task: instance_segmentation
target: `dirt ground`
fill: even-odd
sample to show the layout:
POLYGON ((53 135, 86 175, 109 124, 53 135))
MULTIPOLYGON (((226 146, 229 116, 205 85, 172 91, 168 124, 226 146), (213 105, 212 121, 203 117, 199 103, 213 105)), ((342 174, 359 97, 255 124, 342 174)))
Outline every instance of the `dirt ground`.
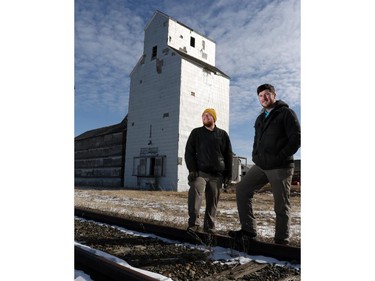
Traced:
MULTIPOLYGON (((141 219, 151 222, 175 226, 183 229, 187 227, 187 192, 153 191, 144 191, 89 188, 75 188, 75 207, 85 208, 104 211, 128 218, 141 219)), ((254 212, 257 219, 258 240, 272 242, 274 231, 275 215, 273 209, 273 197, 270 191, 269 186, 265 186, 261 191, 254 196, 254 212)), ((231 189, 227 192, 221 192, 218 208, 216 227, 219 233, 226 234, 228 230, 240 229, 238 217, 235 194, 235 190, 231 189)), ((291 245, 296 246, 300 246, 301 219, 300 212, 300 186, 293 186, 291 192, 292 217, 291 222, 291 245)), ((204 215, 205 203, 205 199, 203 199, 201 210, 201 219, 204 215)))

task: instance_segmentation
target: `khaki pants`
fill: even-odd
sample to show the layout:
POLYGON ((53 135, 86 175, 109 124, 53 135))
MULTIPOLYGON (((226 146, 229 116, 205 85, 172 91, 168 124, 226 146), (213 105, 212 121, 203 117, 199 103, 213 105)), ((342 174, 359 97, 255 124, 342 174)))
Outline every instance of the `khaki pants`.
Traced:
POLYGON ((237 204, 240 222, 243 230, 256 234, 256 220, 253 213, 253 194, 269 182, 271 184, 274 201, 274 210, 276 214, 275 239, 285 240, 289 240, 290 224, 290 191, 292 176, 295 168, 274 169, 270 170, 264 170, 254 164, 242 179, 236 186, 236 194, 237 204))
POLYGON ((220 190, 222 186, 222 177, 212 176, 203 172, 199 172, 199 176, 193 181, 189 182, 190 188, 188 194, 188 210, 189 218, 188 222, 189 226, 199 225, 198 220, 203 196, 203 192, 205 194, 206 206, 203 226, 205 230, 210 229, 215 229, 215 223, 217 207, 219 199, 220 194, 220 190))

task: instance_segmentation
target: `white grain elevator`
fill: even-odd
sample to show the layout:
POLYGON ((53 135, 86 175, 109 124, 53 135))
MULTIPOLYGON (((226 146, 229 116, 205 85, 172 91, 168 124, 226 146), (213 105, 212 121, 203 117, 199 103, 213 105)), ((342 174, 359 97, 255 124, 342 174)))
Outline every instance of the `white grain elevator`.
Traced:
POLYGON ((130 84, 128 118, 125 165, 125 188, 132 189, 151 189, 177 191, 185 191, 189 188, 187 180, 188 172, 184 159, 186 141, 192 129, 196 127, 202 126, 201 115, 204 109, 208 107, 215 108, 217 115, 216 125, 229 133, 229 77, 221 71, 215 67, 215 42, 157 10, 145 28, 144 47, 143 54, 134 68, 130 75, 131 80, 130 84))

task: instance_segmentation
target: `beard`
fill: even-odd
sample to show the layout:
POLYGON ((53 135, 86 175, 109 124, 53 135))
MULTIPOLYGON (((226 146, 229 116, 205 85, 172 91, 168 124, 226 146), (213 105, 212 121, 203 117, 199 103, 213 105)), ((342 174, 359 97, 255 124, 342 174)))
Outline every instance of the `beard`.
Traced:
POLYGON ((209 120, 205 120, 204 122, 203 120, 203 125, 207 127, 211 127, 214 123, 213 121, 209 120))

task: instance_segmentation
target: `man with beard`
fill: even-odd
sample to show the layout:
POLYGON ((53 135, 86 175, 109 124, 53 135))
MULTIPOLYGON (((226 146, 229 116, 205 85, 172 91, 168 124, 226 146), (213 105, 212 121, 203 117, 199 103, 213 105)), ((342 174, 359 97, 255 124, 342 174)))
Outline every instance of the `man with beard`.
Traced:
POLYGON ((235 187, 239 217, 241 225, 241 229, 237 231, 229 231, 229 236, 236 238, 246 237, 253 240, 257 235, 256 227, 257 225, 253 210, 253 196, 255 192, 262 188, 265 184, 270 183, 274 199, 274 210, 276 214, 275 233, 274 242, 278 244, 288 244, 290 231, 290 192, 291 182, 294 170, 294 162, 293 155, 297 152, 300 147, 301 141, 301 130, 299 122, 295 113, 286 103, 280 100, 276 100, 276 92, 273 86, 269 84, 264 84, 257 87, 258 100, 263 108, 260 114, 255 121, 255 132, 252 155, 252 160, 255 163, 241 180, 235 187))
POLYGON ((215 124, 217 119, 216 112, 213 108, 208 108, 203 111, 202 116, 203 126, 193 129, 187 141, 185 153, 185 160, 189 173, 188 179, 190 188, 188 194, 188 212, 189 216, 188 223, 188 231, 196 231, 199 227, 198 219, 202 200, 203 193, 205 193, 206 202, 206 206, 203 226, 203 230, 208 233, 215 233, 215 226, 216 212, 220 194, 220 190, 223 183, 227 183, 231 180, 232 174, 232 160, 233 154, 230 140, 227 132, 219 128, 215 124))

